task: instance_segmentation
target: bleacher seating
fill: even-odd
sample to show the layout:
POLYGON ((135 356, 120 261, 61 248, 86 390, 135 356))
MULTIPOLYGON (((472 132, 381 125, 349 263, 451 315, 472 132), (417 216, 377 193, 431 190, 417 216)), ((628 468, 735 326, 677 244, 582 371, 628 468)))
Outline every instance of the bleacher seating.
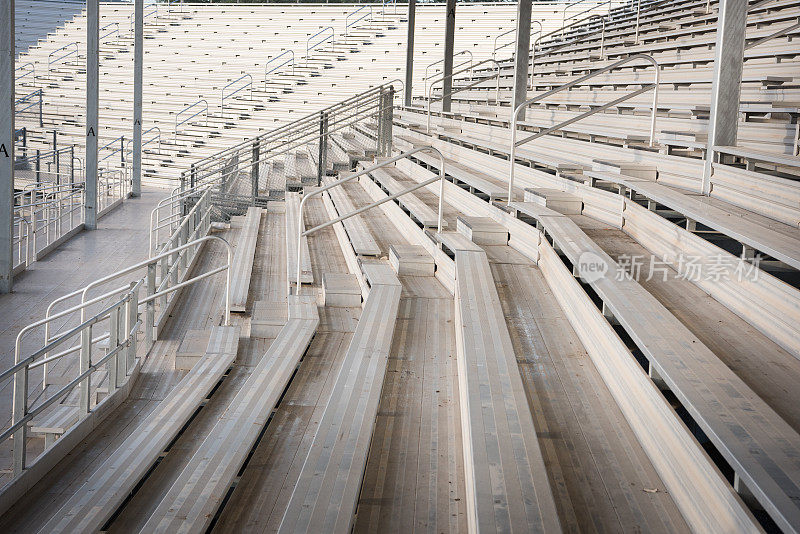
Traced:
MULTIPOLYGON (((0 519, 0 526, 43 531, 73 530, 346 532, 435 530, 440 531, 800 532, 800 248, 800 76, 800 0, 750 1, 736 146, 707 147, 718 4, 700 0, 644 0, 640 3, 570 5, 575 22, 561 29, 562 5, 537 6, 550 19, 531 49, 530 99, 626 57, 647 53, 661 72, 657 106, 650 91, 600 111, 599 107, 653 82, 653 64, 637 61, 548 96, 527 109, 516 139, 555 129, 511 151, 514 58, 486 43, 513 26, 514 6, 463 6, 455 50, 470 50, 476 61, 500 51, 498 77, 473 85, 495 67, 462 72, 454 81, 451 110, 443 112, 439 87, 427 98, 424 66, 438 56, 442 6, 419 6, 414 99, 407 107, 396 93, 393 110, 341 121, 327 134, 325 118, 289 122, 396 76, 403 57, 404 9, 372 5, 373 18, 341 33, 351 7, 316 6, 287 26, 288 5, 168 9, 148 24, 147 81, 164 87, 149 109, 165 135, 165 152, 147 159, 162 179, 176 176, 194 162, 206 179, 223 181, 216 202, 250 187, 251 172, 259 177, 246 215, 217 214, 216 231, 237 244, 230 275, 235 338, 248 336, 237 351, 206 352, 133 435, 129 432, 91 475, 60 465, 0 519), (223 107, 208 96, 208 122, 169 129, 176 109, 224 86, 292 48, 298 65, 248 88, 223 107), (332 19, 337 37, 306 59, 297 51, 332 19), (51 496, 49 483, 78 488, 43 515, 35 507, 51 496), (279 123, 298 127, 279 140, 257 136, 279 123), (175 453, 153 467, 155 457, 174 439, 175 453), (285 38, 282 49, 265 53, 260 46, 285 38), (173 50, 186 54, 180 65, 168 64, 173 50), (232 365, 234 369, 212 396, 209 391, 232 365), (258 162, 251 145, 242 140, 263 141, 258 162), (705 156, 710 156, 710 183, 704 184, 705 156), (189 413, 211 396, 195 421, 189 413)), ((62 92, 67 115, 80 109, 78 64, 41 79, 62 92)), ((129 90, 122 61, 130 43, 122 37, 104 47, 117 89, 105 94, 111 100, 129 90)), ((27 56, 39 61, 85 23, 80 17, 27 56)), ((150 359, 191 352, 188 332, 181 343, 164 341, 150 359)), ((70 422, 35 427, 52 446, 68 434, 70 422)), ((198 326, 174 311, 164 328, 169 336, 198 326)), ((220 313, 188 295, 184 307, 214 322, 220 313)), ((130 7, 104 5, 104 17, 124 22, 130 7)), ((363 108, 360 102, 341 105, 350 113, 363 108)))

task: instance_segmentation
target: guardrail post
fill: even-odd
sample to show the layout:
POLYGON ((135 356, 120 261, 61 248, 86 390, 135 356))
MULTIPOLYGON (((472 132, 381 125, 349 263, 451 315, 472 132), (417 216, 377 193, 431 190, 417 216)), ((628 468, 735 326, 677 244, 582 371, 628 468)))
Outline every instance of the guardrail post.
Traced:
MULTIPOLYGON (((152 300, 146 303, 145 322, 145 338, 148 349, 152 346, 155 340, 154 330, 155 310, 155 300, 152 300)), ((148 297, 155 294, 156 263, 148 265, 147 271, 146 288, 146 294, 148 297)), ((162 271, 162 279, 165 273, 164 266, 164 262, 162 259, 161 273, 162 271)))
POLYGON ((379 100, 380 104, 378 136, 378 153, 383 157, 391 156, 392 144, 393 103, 394 94, 394 90, 391 86, 388 90, 382 91, 379 100))
MULTIPOLYGON (((108 352, 113 351, 119 346, 120 334, 119 336, 120 322, 120 313, 123 306, 119 306, 112 310, 109 316, 109 333, 108 352)), ((107 362, 107 366, 109 375, 109 394, 112 394, 118 386, 118 375, 119 367, 118 362, 123 354, 118 352, 113 358, 107 362)))
MULTIPOLYGON (((28 380, 28 366, 14 374, 13 409, 12 425, 21 420, 27 415, 28 402, 27 398, 28 380)), ((23 425, 13 436, 14 444, 14 476, 19 475, 25 469, 26 461, 27 425, 23 425)))
MULTIPOLYGON (((92 340, 92 324, 82 329, 81 336, 81 345, 80 352, 79 373, 81 374, 89 370, 91 364, 92 340)), ((90 385, 91 373, 79 384, 79 402, 80 406, 79 413, 82 417, 90 412, 90 385)))
POLYGON ((320 112, 319 137, 319 145, 317 179, 318 178, 317 184, 319 187, 322 183, 322 178, 327 169, 327 145, 328 141, 327 137, 328 129, 328 114, 324 112, 320 112))
POLYGON ((259 179, 260 144, 258 140, 255 140, 253 144, 252 150, 251 175, 252 205, 255 205, 256 198, 258 197, 259 179))
POLYGON ((130 335, 130 343, 128 347, 126 361, 124 361, 125 371, 121 377, 118 373, 118 380, 124 381, 134 364, 137 350, 137 344, 136 333, 131 333, 137 322, 138 317, 139 295, 139 287, 136 282, 131 282, 131 297, 128 304, 128 310, 125 327, 126 331, 126 337, 130 335))

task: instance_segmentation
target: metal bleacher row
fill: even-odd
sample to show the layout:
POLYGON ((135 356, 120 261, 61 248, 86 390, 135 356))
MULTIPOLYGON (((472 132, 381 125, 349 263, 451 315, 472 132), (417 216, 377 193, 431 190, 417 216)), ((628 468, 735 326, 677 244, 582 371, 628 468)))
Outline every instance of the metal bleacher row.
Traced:
MULTIPOLYGON (((287 80, 287 92, 258 111, 238 109, 229 135, 193 126, 192 168, 179 164, 184 188, 165 201, 170 239, 153 230, 154 249, 165 254, 200 235, 228 240, 228 256, 207 242, 194 257, 164 260, 142 279, 143 298, 201 273, 228 272, 193 281, 169 304, 140 312, 144 326, 157 314, 158 336, 140 344, 131 385, 97 402, 117 402, 101 421, 69 420, 41 456, 0 492, 0 529, 48 532, 96 531, 185 532, 231 531, 326 532, 493 531, 800 532, 800 157, 798 153, 800 0, 758 0, 750 3, 744 68, 737 146, 715 147, 708 193, 702 187, 718 3, 699 0, 650 0, 607 9, 601 22, 589 12, 562 29, 560 20, 532 50, 528 99, 542 97, 516 125, 521 137, 556 128, 512 151, 513 59, 456 76, 451 110, 442 111, 441 90, 420 79, 410 106, 402 105, 402 90, 385 71, 355 76, 370 47, 324 60, 355 77, 329 95, 319 76, 287 80), (657 105, 649 91, 604 110, 600 107, 653 82, 653 63, 635 60, 565 90, 562 85, 627 57, 648 54, 661 72, 657 105), (270 132, 275 116, 286 128, 270 132)), ((249 8, 230 6, 204 14, 198 9, 151 29, 155 43, 206 16, 233 19, 249 8)), ((373 32, 402 34, 399 16, 373 32)), ((217 62, 223 59, 210 38, 202 47, 217 62)), ((31 427, 49 428, 36 416, 31 427)))

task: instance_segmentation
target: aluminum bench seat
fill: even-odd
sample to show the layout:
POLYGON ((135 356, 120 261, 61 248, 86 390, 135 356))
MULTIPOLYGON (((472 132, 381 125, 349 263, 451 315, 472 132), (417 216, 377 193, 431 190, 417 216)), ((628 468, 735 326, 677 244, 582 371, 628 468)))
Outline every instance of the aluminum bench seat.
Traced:
POLYGON ((199 532, 207 529, 246 458, 276 405, 313 337, 319 322, 316 304, 308 297, 289 297, 288 320, 221 417, 208 434, 162 499, 143 528, 143 532, 199 532))
POLYGON ((204 355, 148 417, 94 472, 80 489, 54 514, 41 532, 86 532, 99 530, 111 517, 194 413, 205 397, 209 394, 232 364, 236 356, 239 337, 239 327, 212 327, 209 341, 204 355))
POLYGON ((363 263, 362 268, 370 287, 359 321, 333 385, 332 393, 323 413, 278 529, 282 533, 350 532, 362 482, 388 361, 401 295, 401 285, 391 267, 386 262, 376 263, 363 263))
MULTIPOLYGON (((369 229, 360 215, 356 215, 344 220, 342 223, 354 250, 357 255, 368 256, 381 256, 381 250, 372 235, 369 229)), ((346 191, 345 186, 331 188, 328 193, 336 209, 340 216, 353 212, 355 208, 346 191)), ((334 180, 327 176, 323 181, 323 185, 330 185, 334 180)), ((357 186, 357 184, 351 184, 351 186, 357 186)))
POLYGON ((262 209, 257 207, 249 207, 246 214, 243 227, 240 231, 234 255, 231 271, 230 308, 231 312, 244 312, 249 292, 250 282, 261 220, 262 209))
MULTIPOLYGON (((737 482, 745 485, 758 501, 783 528, 800 523, 800 436, 653 296, 631 277, 618 276, 621 267, 591 239, 568 217, 538 205, 535 211, 525 211, 529 203, 512 203, 512 208, 533 217, 574 265, 578 265, 582 254, 591 253, 606 264, 608 274, 595 280, 587 280, 603 301, 606 308, 628 333, 647 358, 655 375, 662 378, 736 472, 737 482)), ((656 185, 645 181, 636 183, 656 185)))
POLYGON ((466 474, 468 526, 476 531, 503 532, 519 529, 530 532, 558 532, 561 527, 532 416, 503 312, 485 252, 464 237, 444 236, 442 240, 455 254, 456 345, 458 356, 458 376, 466 474))

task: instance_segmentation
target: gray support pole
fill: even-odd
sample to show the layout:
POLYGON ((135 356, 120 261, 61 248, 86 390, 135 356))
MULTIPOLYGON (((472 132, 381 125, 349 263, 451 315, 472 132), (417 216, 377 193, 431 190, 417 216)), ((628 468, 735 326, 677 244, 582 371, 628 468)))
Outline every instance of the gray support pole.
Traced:
POLYGON ((404 100, 405 106, 411 106, 412 100, 413 66, 414 45, 415 25, 415 18, 416 0, 408 0, 408 20, 407 43, 406 68, 405 73, 404 100))
POLYGON ((141 193, 141 170, 142 148, 142 101, 143 79, 143 0, 135 0, 134 43, 134 82, 133 137, 132 183, 131 196, 138 197, 141 193))
POLYGON ((743 62, 747 10, 748 4, 747 0, 720 0, 719 7, 715 54, 707 145, 702 184, 702 193, 710 194, 710 180, 714 155, 713 146, 736 145, 743 62))
POLYGON ((99 88, 99 0, 87 0, 87 39, 86 72, 87 79, 86 92, 86 151, 85 202, 85 228, 91 230, 96 229, 97 223, 97 191, 98 169, 98 144, 99 88))
POLYGON ((447 0, 446 5, 446 22, 443 76, 444 76, 442 92, 443 96, 442 105, 442 110, 448 113, 451 109, 451 102, 452 82, 454 46, 455 25, 456 15, 456 0, 447 0))
MULTIPOLYGON (((514 83, 514 98, 512 107, 512 111, 520 104, 527 100, 527 88, 529 72, 530 50, 531 24, 532 0, 518 0, 518 8, 516 32, 514 83)), ((525 120, 525 110, 521 109, 519 115, 519 120, 525 120)))
POLYGON ((0 0, 0 293, 7 293, 11 291, 13 283, 12 277, 13 261, 13 197, 14 175, 14 138, 15 128, 14 115, 15 87, 14 78, 15 44, 14 40, 15 16, 14 0, 0 0))

